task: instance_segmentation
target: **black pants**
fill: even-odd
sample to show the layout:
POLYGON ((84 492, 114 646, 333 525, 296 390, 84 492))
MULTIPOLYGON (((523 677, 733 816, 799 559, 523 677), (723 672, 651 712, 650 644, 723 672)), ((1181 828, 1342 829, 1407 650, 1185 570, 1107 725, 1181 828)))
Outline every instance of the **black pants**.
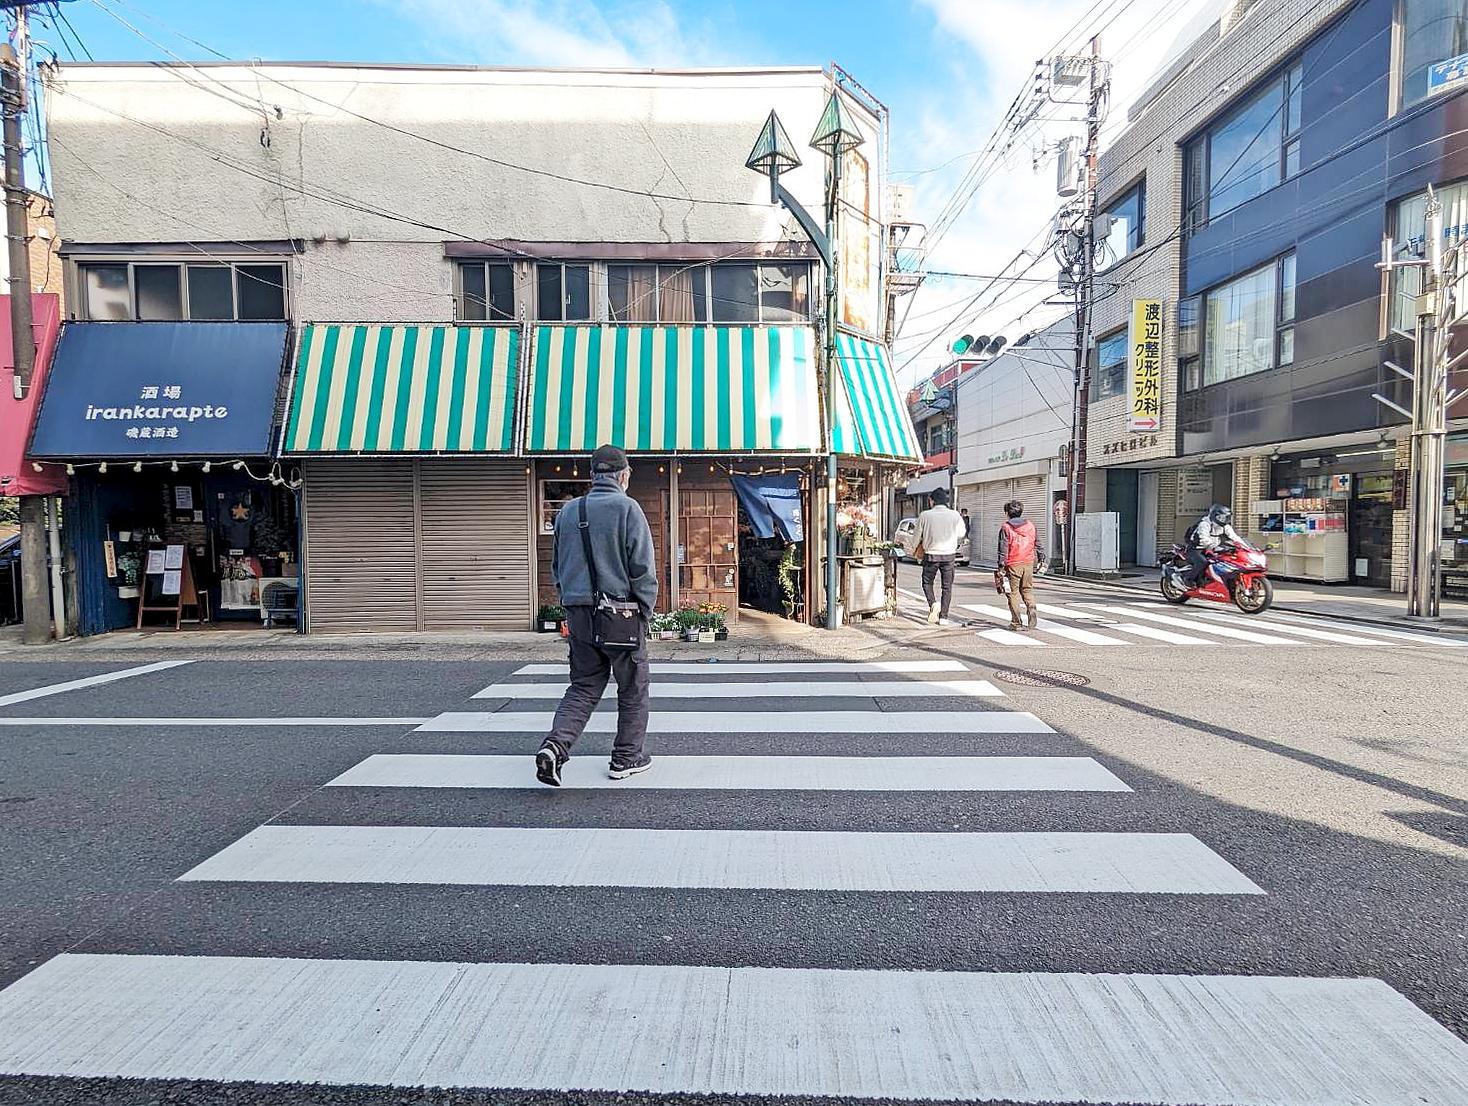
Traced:
POLYGON ((1187 582, 1189 587, 1197 587, 1202 583, 1209 561, 1204 552, 1196 547, 1188 546, 1186 550, 1189 563, 1189 569, 1187 582))
POLYGON ((941 578, 941 602, 940 617, 944 619, 948 618, 953 589, 955 562, 955 555, 925 555, 922 567, 922 583, 923 591, 930 608, 938 600, 935 595, 934 583, 936 578, 941 578))
POLYGON ((549 738, 568 754, 580 736, 612 676, 617 680, 618 726, 612 759, 632 762, 642 754, 648 720, 649 702, 649 665, 646 646, 646 622, 641 621, 638 648, 604 650, 594 643, 592 629, 592 608, 574 605, 567 609, 570 661, 570 685, 557 710, 549 738))

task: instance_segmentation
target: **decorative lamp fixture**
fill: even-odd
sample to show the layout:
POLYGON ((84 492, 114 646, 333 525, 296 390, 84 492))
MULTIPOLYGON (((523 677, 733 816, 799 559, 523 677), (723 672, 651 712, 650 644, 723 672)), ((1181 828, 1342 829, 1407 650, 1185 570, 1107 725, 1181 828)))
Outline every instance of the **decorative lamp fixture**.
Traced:
POLYGON ((210 462, 206 461, 201 465, 201 471, 206 474, 210 472, 212 467, 210 462))
POLYGON ((141 461, 138 461, 133 464, 133 473, 142 473, 143 465, 141 461))
POLYGON ((177 460, 173 460, 170 464, 170 471, 176 474, 179 470, 179 466, 177 460))
POLYGON ((772 110, 766 120, 746 162, 746 167, 777 180, 780 173, 799 167, 802 163, 776 112, 772 110))
POLYGON ((66 474, 69 476, 75 476, 75 466, 69 462, 66 467, 66 474))
POLYGON ((246 467, 243 460, 236 460, 232 466, 233 470, 238 471, 246 467))
POLYGON ((865 139, 857 128, 852 124, 839 92, 833 89, 810 141, 810 145, 834 158, 865 143, 865 139))
POLYGON ((40 473, 44 471, 43 465, 38 462, 33 462, 32 466, 35 472, 40 473))
POLYGON ((106 474, 108 469, 107 463, 104 461, 99 464, 98 470, 99 474, 106 474))

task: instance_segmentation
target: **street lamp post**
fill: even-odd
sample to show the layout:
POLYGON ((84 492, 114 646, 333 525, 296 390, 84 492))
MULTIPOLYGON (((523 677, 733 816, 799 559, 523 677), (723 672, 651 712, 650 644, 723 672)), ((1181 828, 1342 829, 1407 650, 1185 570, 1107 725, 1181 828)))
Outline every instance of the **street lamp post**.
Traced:
POLYGON ((816 248, 825 267, 823 349, 823 407, 825 414, 826 488, 826 628, 837 628, 838 579, 836 518, 837 458, 834 439, 836 374, 838 370, 837 329, 839 318, 839 205, 843 154, 863 144, 863 136, 850 122, 839 93, 833 89, 809 144, 827 155, 829 167, 825 197, 825 229, 823 233, 810 212, 778 181, 781 172, 800 166, 800 160, 776 113, 771 111, 745 165, 771 178, 771 203, 780 203, 794 216, 816 248))

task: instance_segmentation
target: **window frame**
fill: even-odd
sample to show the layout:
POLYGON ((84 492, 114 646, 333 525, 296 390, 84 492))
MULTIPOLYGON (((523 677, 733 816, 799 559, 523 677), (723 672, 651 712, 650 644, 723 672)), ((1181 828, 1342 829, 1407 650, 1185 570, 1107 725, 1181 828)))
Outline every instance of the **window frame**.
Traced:
POLYGON ((1119 397, 1126 397, 1126 372, 1128 345, 1128 327, 1124 325, 1098 336, 1095 343, 1095 365, 1091 382, 1091 401, 1096 402, 1119 397), (1120 381, 1114 390, 1104 390, 1102 384, 1103 375, 1108 367, 1101 360, 1101 349, 1104 344, 1114 341, 1118 336, 1121 340, 1123 353, 1121 359, 1114 364, 1120 367, 1116 375, 1120 381))
POLYGON ((70 317, 79 321, 120 322, 161 321, 196 322, 289 322, 294 318, 290 258, 273 255, 245 257, 231 256, 183 257, 119 255, 99 255, 73 259, 71 263, 73 273, 70 317), (193 319, 190 313, 189 272, 190 268, 229 268, 231 279, 231 317, 227 319, 193 319), (166 320, 142 320, 139 314, 137 271, 138 267, 175 269, 178 273, 179 295, 179 318, 166 320), (241 267, 267 266, 279 268, 282 312, 279 318, 240 318, 240 279, 258 279, 240 274, 241 267), (87 271, 93 267, 119 267, 126 267, 129 308, 127 320, 97 318, 92 315, 87 285, 87 271))
POLYGON ((1393 0, 1392 14, 1388 117, 1394 117, 1400 113, 1431 102, 1440 97, 1461 89, 1448 88, 1435 93, 1426 92, 1419 98, 1407 104, 1405 97, 1406 6, 1409 0, 1393 0))
POLYGON ((514 262, 485 259, 458 259, 455 265, 454 273, 455 323, 510 323, 520 320, 522 298, 519 293, 520 280, 514 262), (508 316, 500 317, 493 315, 490 275, 491 266, 509 270, 511 281, 511 311, 508 316), (471 318, 467 311, 469 295, 465 289, 464 270, 479 266, 483 274, 485 292, 483 308, 485 317, 479 319, 471 318))
POLYGON ((1295 363, 1294 338, 1298 317, 1298 253, 1292 248, 1262 264, 1239 273, 1181 301, 1179 307, 1179 372, 1184 392, 1197 392, 1291 366, 1295 363), (1273 270, 1272 291, 1274 302, 1270 332, 1270 364, 1263 368, 1217 380, 1209 381, 1207 376, 1208 328, 1208 306, 1211 297, 1230 286, 1261 274, 1267 270, 1273 270), (1197 302, 1197 353, 1190 356, 1182 356, 1182 303, 1197 302), (1291 273, 1290 292, 1291 305, 1288 314, 1285 309, 1285 271, 1288 264, 1291 273), (1189 370, 1195 363, 1197 368, 1197 384, 1189 384, 1189 370), (1283 360, 1282 352, 1287 341, 1290 348, 1289 360, 1283 360))
POLYGON ((1302 145, 1303 123, 1303 52, 1297 52, 1277 65, 1272 73, 1235 98, 1206 124, 1182 141, 1183 225, 1184 235, 1190 235, 1207 226, 1211 220, 1231 212, 1299 176, 1303 169, 1302 145), (1221 210, 1215 211, 1211 173, 1214 161, 1212 147, 1215 133, 1272 91, 1278 92, 1278 104, 1273 117, 1278 122, 1277 179, 1272 185, 1221 210), (1296 127, 1290 130, 1290 99, 1297 86, 1300 94, 1300 118, 1296 127), (1198 161, 1197 183, 1202 185, 1198 196, 1189 194, 1195 184, 1192 163, 1198 161), (1295 154, 1294 169, 1290 171, 1290 155, 1295 154))
POLYGON ((1101 210, 1114 218, 1114 210, 1124 204, 1135 194, 1137 206, 1137 215, 1136 226, 1129 228, 1127 249, 1125 253, 1111 260, 1106 269, 1125 261, 1145 245, 1146 219, 1146 178, 1145 174, 1119 193, 1101 210))

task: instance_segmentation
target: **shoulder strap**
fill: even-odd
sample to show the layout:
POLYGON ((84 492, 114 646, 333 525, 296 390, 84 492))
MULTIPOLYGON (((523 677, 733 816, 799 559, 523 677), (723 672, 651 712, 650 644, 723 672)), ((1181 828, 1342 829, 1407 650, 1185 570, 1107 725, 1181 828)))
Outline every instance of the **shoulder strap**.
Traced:
POLYGON ((588 504, 587 497, 582 497, 579 502, 579 518, 577 526, 580 533, 583 550, 589 573, 593 600, 599 599, 601 593, 591 540, 589 536, 588 504))

